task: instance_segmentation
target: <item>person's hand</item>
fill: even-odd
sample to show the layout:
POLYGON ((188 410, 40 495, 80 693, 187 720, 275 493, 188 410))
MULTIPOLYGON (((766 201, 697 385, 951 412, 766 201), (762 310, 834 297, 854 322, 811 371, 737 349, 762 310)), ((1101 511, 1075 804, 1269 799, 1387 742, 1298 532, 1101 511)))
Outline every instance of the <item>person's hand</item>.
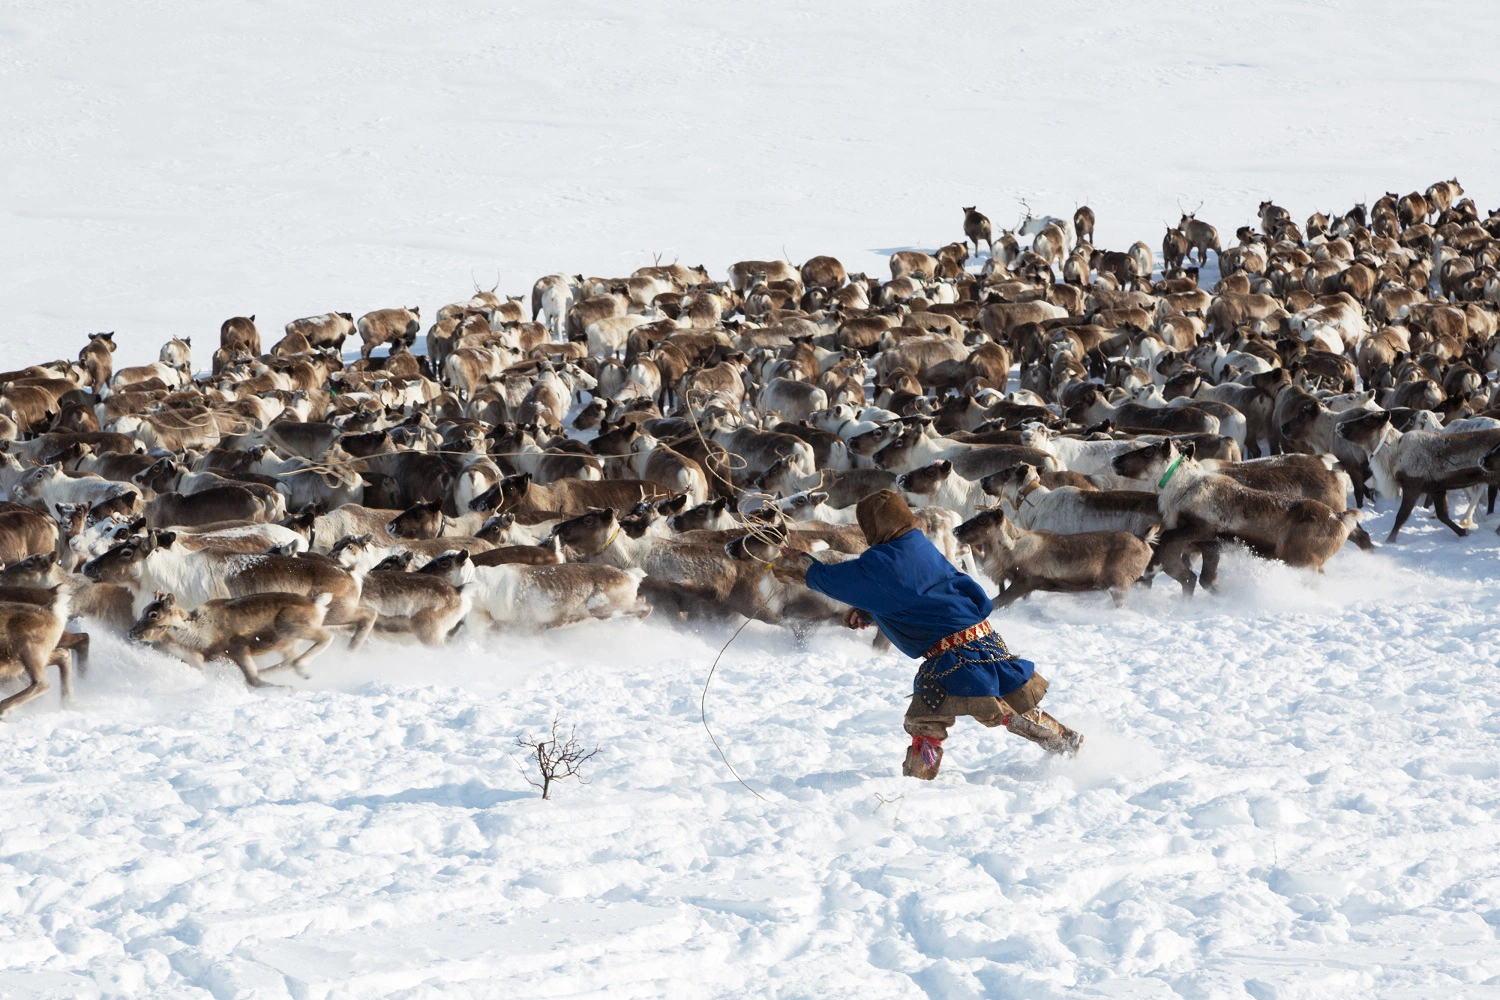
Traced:
POLYGON ((862 630, 868 627, 872 623, 867 613, 857 608, 851 608, 845 616, 843 622, 845 627, 856 630, 862 630))

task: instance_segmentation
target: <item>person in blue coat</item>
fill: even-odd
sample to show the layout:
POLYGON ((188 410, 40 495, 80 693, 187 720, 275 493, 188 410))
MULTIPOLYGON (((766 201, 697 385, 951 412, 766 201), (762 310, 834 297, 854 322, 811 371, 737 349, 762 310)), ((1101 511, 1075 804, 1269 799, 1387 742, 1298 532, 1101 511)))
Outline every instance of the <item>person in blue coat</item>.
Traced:
POLYGON ((844 623, 855 629, 875 624, 891 643, 910 657, 924 659, 914 679, 914 692, 903 723, 912 740, 902 770, 906 775, 929 780, 937 775, 942 757, 942 743, 958 716, 969 716, 989 727, 1003 726, 1054 753, 1076 753, 1083 738, 1037 707, 1049 685, 1030 661, 1013 656, 988 621, 994 605, 976 580, 956 569, 919 529, 916 519, 901 495, 885 489, 860 500, 855 513, 869 547, 857 559, 828 564, 794 548, 782 549, 778 573, 803 579, 808 587, 852 607, 844 623))

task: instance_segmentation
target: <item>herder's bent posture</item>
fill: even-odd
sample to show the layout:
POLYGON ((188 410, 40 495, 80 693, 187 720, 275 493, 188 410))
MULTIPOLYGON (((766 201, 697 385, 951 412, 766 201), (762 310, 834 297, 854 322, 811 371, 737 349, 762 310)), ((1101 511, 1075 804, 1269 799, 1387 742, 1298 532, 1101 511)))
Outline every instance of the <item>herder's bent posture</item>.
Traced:
POLYGON ((988 727, 1002 726, 1053 753, 1076 753, 1083 738, 1037 707, 1049 685, 1030 661, 1013 657, 987 620, 994 606, 977 581, 954 568, 918 528, 917 521, 901 495, 884 489, 859 501, 856 517, 870 547, 854 560, 828 565, 806 553, 784 547, 776 569, 783 575, 805 575, 806 586, 852 607, 845 624, 858 629, 873 622, 891 642, 909 656, 925 658, 914 680, 914 693, 904 719, 904 728, 913 738, 902 769, 905 775, 931 780, 938 772, 943 753, 941 745, 957 716, 970 716, 988 727))

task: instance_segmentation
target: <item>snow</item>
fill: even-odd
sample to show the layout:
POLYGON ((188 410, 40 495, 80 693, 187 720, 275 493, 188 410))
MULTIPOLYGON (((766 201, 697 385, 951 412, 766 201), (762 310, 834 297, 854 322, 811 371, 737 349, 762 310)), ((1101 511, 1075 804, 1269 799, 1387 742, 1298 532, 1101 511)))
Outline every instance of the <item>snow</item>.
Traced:
POLYGON ((1457 55, 1464 34, 1481 39, 1500 19, 1493 4, 1440 5, 1416 17, 1406 2, 1299 2, 1107 3, 811 5, 774 0, 733 12, 685 0, 504 6, 462 0, 422 5, 376 0, 347 9, 281 0, 211 6, 166 0, 145 5, 13 0, 0 13, 0 219, 0 288, 6 341, 29 360, 75 350, 85 331, 118 330, 117 365, 149 360, 170 335, 193 335, 201 366, 222 319, 254 312, 265 334, 298 316, 420 304, 426 317, 480 285, 522 295, 542 273, 622 274, 661 256, 722 271, 734 260, 836 253, 850 268, 884 275, 890 249, 961 239, 962 205, 977 204, 999 226, 1018 222, 1023 197, 1040 213, 1068 214, 1083 200, 1097 210, 1099 244, 1122 249, 1138 238, 1159 249, 1163 222, 1194 206, 1227 237, 1271 197, 1300 219, 1457 175, 1486 209, 1500 190, 1496 126, 1471 110, 1500 78, 1493 60, 1457 55))
MULTIPOLYGON (((1077 761, 1047 761, 1025 741, 960 721, 936 783, 902 780, 900 716, 914 666, 839 630, 789 634, 752 623, 727 652, 707 696, 710 724, 759 800, 727 773, 698 721, 703 677, 732 626, 601 622, 534 637, 469 635, 443 653, 387 644, 331 653, 289 691, 247 692, 232 667, 206 673, 101 635, 72 709, 51 694, 24 707, 0 731, 0 996, 385 997, 1331 997, 1500 996, 1500 856, 1493 827, 1500 791, 1498 522, 1460 540, 1419 512, 1399 545, 1338 554, 1321 577, 1231 556, 1221 593, 1184 602, 1167 582, 1115 611, 1102 596, 1039 595, 995 618, 1000 631, 1054 682, 1045 706, 1090 740, 1077 761), (542 732, 556 715, 603 749, 581 783, 570 778, 544 803, 526 781, 515 736, 542 732)), ((480 282, 517 295, 550 270, 620 274, 660 254, 719 270, 736 258, 832 254, 877 274, 889 249, 956 239, 966 203, 1009 225, 1023 196, 1040 212, 1093 204, 1103 246, 1156 240, 1179 200, 1228 234, 1270 196, 1300 216, 1457 175, 1486 209, 1500 192, 1496 125, 1468 110, 1500 73, 1461 44, 1500 21, 1493 5, 1226 3, 816 6, 767 1, 744 11, 688 3, 493 5, 99 4, 19 0, 0 10, 0 293, 6 361, 19 365, 78 349, 87 330, 119 330, 119 365, 149 359, 170 335, 193 335, 201 364, 222 318, 253 311, 268 333, 295 316, 421 303, 426 314, 480 282)))
POLYGON ((162 655, 102 638, 74 709, 47 697, 21 710, 0 744, 0 995, 294 996, 1275 997, 1489 995, 1500 980, 1500 880, 1493 827, 1500 786, 1496 540, 1490 531, 1463 541, 1424 519, 1398 547, 1340 553, 1321 578, 1235 556, 1226 560, 1224 592, 1185 603, 1171 586, 1139 593, 1119 612, 1102 596, 1040 595, 996 618, 1004 636, 1055 682, 1046 706, 1090 738, 1077 761, 1050 761, 1027 742, 961 721, 950 738, 944 773, 930 786, 899 777, 900 715, 913 666, 840 629, 796 638, 755 622, 729 647, 708 695, 710 722, 734 765, 765 802, 733 782, 701 729, 698 709, 704 676, 729 627, 599 622, 538 637, 468 638, 440 657, 408 645, 330 654, 296 690, 250 693, 226 665, 202 675, 162 655), (527 784, 516 735, 542 732, 556 714, 602 751, 584 777, 559 784, 550 803, 527 784))

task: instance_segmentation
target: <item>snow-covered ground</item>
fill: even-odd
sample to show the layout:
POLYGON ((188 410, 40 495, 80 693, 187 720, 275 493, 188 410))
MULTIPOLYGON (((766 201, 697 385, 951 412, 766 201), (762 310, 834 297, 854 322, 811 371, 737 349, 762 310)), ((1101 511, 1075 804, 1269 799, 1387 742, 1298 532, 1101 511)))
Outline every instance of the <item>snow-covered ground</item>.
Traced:
POLYGON ((1184 602, 1169 584, 1115 612, 1104 597, 1041 595, 996 620, 1006 638, 1055 682, 1046 707, 1089 735, 1083 756, 1053 763, 1027 742, 960 721, 939 780, 927 785, 899 777, 900 719, 913 666, 839 629, 797 639, 754 623, 730 646, 708 695, 710 723, 759 800, 724 770, 698 720, 703 680, 727 628, 605 622, 535 638, 469 639, 441 656, 409 646, 328 655, 296 690, 248 693, 230 667, 201 675, 160 655, 102 640, 75 709, 63 712, 51 696, 20 711, 0 745, 0 996, 110 996, 861 997, 1476 997, 1500 994, 1500 861, 1494 823, 1500 803, 1499 573, 1493 532, 1463 541, 1423 520, 1400 546, 1338 555, 1323 579, 1234 557, 1223 594, 1184 602), (542 732, 555 714, 601 750, 584 783, 564 782, 545 803, 527 783, 515 736, 542 732))
MULTIPOLYGON (((222 667, 204 677, 164 657, 101 638, 72 710, 41 698, 0 730, 0 996, 965 997, 1500 997, 1500 722, 1497 518, 1463 541, 1419 515, 1401 545, 1338 555, 1323 578, 1233 557, 1222 594, 1183 602, 1168 583, 1116 612, 1104 598, 1040 595, 995 621, 1054 683, 1046 707, 1090 737, 1078 761, 1049 763, 1025 742, 960 722, 937 783, 900 779, 900 718, 913 666, 843 632, 789 635, 753 623, 728 650, 708 697, 710 722, 759 800, 729 777, 698 721, 703 679, 728 627, 598 623, 534 638, 468 638, 446 653, 377 644, 368 656, 332 653, 295 690, 250 693, 222 667), (557 716, 603 751, 544 804, 523 777, 513 740, 557 716)), ((299 314, 420 303, 426 311, 496 279, 515 295, 548 270, 622 273, 660 254, 720 269, 735 258, 830 253, 877 273, 889 248, 956 239, 965 203, 1009 224, 1023 196, 1040 211, 1094 205, 1103 246, 1156 241, 1180 201, 1229 233, 1270 196, 1300 216, 1457 175, 1486 209, 1500 197, 1500 128, 1482 111, 1500 72, 1482 53, 1500 17, 1493 3, 906 4, 404 4, 111 4, 18 0, 0 6, 0 369, 76 351, 86 330, 119 330, 121 363, 146 358, 171 334, 208 346, 224 316, 254 312, 268 332, 299 314)))
POLYGON ((0 11, 0 335, 28 360, 76 351, 85 330, 118 330, 119 364, 147 360, 170 335, 193 335, 202 362, 224 317, 255 313, 267 333, 299 315, 421 304, 425 315, 482 285, 521 295, 543 273, 623 274, 659 255, 719 271, 736 259, 836 254, 853 269, 885 274, 884 250, 961 239, 962 205, 976 204, 999 225, 1015 225, 1024 197, 1038 212, 1069 213, 1083 200, 1097 209, 1099 244, 1119 249, 1142 237, 1155 248, 1182 204, 1230 235, 1270 196, 1299 218, 1457 175, 1487 210, 1500 196, 1500 128, 1483 109, 1500 84, 1500 64, 1466 41, 1494 37, 1500 6, 1487 0, 1413 6, 1404 0, 1144 2, 814 4, 777 0, 733 7, 676 0, 503 5, 471 0, 366 3, 8 0, 0 11))

